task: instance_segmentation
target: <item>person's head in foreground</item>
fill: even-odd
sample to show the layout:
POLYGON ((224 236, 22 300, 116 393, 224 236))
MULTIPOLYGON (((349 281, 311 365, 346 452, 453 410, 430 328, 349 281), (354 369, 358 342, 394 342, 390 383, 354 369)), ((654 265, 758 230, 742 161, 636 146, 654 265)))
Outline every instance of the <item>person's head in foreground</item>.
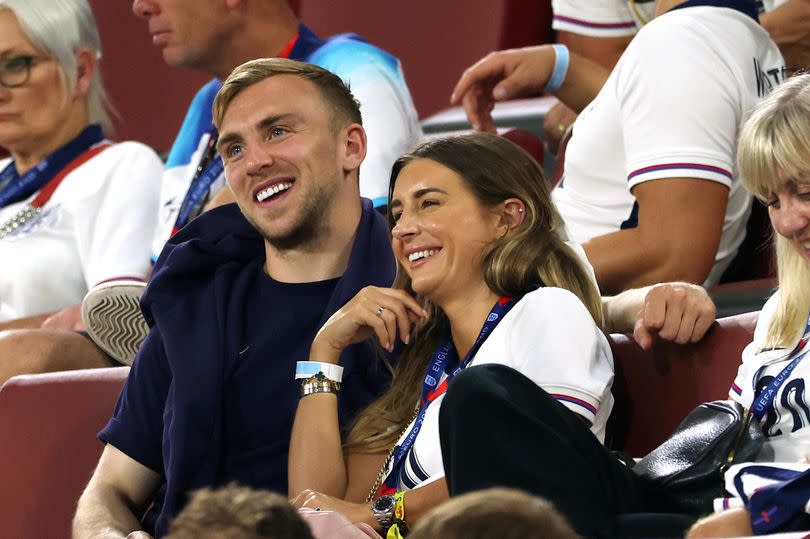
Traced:
POLYGON ((389 221, 392 237, 392 247, 399 266, 394 286, 414 294, 428 314, 419 320, 397 365, 391 389, 362 414, 349 437, 349 444, 364 450, 386 450, 394 444, 398 435, 397 429, 407 425, 417 402, 428 363, 447 333, 449 312, 460 313, 459 306, 476 303, 492 305, 502 296, 517 297, 543 286, 553 286, 570 290, 581 300, 597 323, 602 324, 601 301, 595 286, 575 253, 567 246, 558 233, 562 221, 553 204, 541 168, 530 155, 508 140, 484 132, 429 141, 396 161, 392 170, 389 193, 389 221))
POLYGON ((519 490, 503 488, 490 488, 450 499, 427 513, 407 536, 411 539, 488 539, 492 538, 505 539, 575 539, 579 537, 561 514, 557 512, 551 504, 544 500, 519 490))
POLYGON ((189 502, 173 521, 167 539, 313 539, 309 528, 286 498, 278 494, 239 486, 233 483, 218 489, 201 489, 193 493, 189 502))
POLYGON ((805 327, 810 306, 810 189, 810 75, 801 75, 784 82, 762 101, 742 129, 738 150, 738 163, 745 186, 763 203, 767 205, 771 222, 776 234, 776 248, 780 294, 777 312, 764 343, 766 347, 784 347, 800 336, 805 327))
POLYGON ((223 159, 228 183, 243 214, 264 237, 267 242, 280 251, 305 246, 318 247, 337 230, 347 228, 353 232, 360 212, 358 169, 365 156, 366 140, 358 103, 341 79, 327 70, 311 64, 278 58, 266 58, 248 62, 235 69, 225 81, 214 102, 213 119, 221 134, 216 145, 223 159))
POLYGON ((106 99, 97 65, 100 54, 100 41, 91 9, 86 0, 0 0, 0 146, 10 151, 20 174, 75 137, 91 123, 98 123, 105 129, 110 129, 110 120, 106 110, 106 99))

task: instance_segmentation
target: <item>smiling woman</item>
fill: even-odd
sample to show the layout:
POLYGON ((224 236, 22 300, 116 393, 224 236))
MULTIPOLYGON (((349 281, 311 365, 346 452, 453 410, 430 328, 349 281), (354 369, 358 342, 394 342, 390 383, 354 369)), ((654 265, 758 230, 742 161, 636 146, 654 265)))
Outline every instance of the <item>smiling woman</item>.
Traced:
POLYGON ((614 372, 611 352, 601 329, 601 301, 580 256, 559 237, 560 218, 551 202, 546 182, 537 163, 520 148, 499 137, 482 133, 431 141, 396 161, 390 183, 390 219, 393 249, 398 262, 398 276, 392 289, 368 287, 327 321, 313 341, 310 356, 314 362, 301 364, 303 384, 290 447, 290 494, 300 493, 294 502, 301 506, 342 511, 355 522, 365 522, 384 530, 402 516, 407 491, 407 516, 410 523, 448 495, 439 445, 438 419, 444 392, 459 372, 472 365, 495 363, 517 370, 545 390, 562 405, 560 412, 580 419, 601 440, 613 402, 609 391, 614 372), (405 344, 397 361, 391 388, 358 417, 343 448, 335 409, 341 374, 334 367, 344 349, 373 337, 391 353, 398 338, 405 344))
MULTIPOLYGON (((4 262, 0 278, 0 330, 13 323, 17 327, 37 328, 48 313, 71 306, 69 327, 73 327, 78 317, 77 306, 90 286, 114 277, 129 276, 143 280, 149 268, 148 243, 154 224, 161 173, 161 161, 148 147, 132 142, 113 144, 104 137, 111 124, 99 71, 100 45, 94 19, 86 0, 0 0, 0 145, 8 150, 11 158, 0 160, 0 260, 4 262)), ((3 357, 0 382, 16 371, 9 358, 3 357)))

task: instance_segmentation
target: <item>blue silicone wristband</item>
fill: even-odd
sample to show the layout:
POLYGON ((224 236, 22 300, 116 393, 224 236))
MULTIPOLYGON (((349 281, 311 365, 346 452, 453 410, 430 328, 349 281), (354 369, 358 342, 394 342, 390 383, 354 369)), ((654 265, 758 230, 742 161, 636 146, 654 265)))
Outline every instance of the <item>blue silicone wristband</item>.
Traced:
POLYGON ((565 45, 559 44, 552 45, 555 52, 555 64, 551 75, 544 89, 545 92, 549 93, 553 93, 559 90, 565 81, 570 61, 570 57, 568 49, 565 45))

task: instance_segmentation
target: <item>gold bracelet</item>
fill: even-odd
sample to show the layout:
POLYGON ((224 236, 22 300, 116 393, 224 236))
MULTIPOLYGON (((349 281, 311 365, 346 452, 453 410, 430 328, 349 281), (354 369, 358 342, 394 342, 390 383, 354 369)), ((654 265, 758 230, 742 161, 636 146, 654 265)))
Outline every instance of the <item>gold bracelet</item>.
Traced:
POLYGON ((340 383, 336 382, 325 377, 320 371, 319 373, 303 381, 301 385, 301 398, 316 393, 338 393, 340 389, 340 383))

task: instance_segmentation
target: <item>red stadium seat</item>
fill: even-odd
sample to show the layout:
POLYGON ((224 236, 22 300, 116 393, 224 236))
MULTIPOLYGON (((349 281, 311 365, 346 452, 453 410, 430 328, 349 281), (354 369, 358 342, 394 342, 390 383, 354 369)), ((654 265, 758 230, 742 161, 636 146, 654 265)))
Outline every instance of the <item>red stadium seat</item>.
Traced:
POLYGON ((536 135, 528 131, 521 129, 507 129, 499 135, 524 149, 527 152, 535 159, 542 168, 544 160, 544 142, 536 135))
POLYGON ((129 371, 129 367, 121 367, 12 377, 0 390, 0 490, 0 538, 39 538, 58 539, 71 537, 71 523, 77 500, 97 463, 103 444, 95 437, 111 416, 115 402, 129 371))
POLYGON ((623 335, 611 335, 609 340, 613 351, 616 371, 613 391, 616 403, 609 425, 610 446, 636 457, 642 456, 665 440, 685 416, 700 403, 713 400, 726 399, 740 363, 742 350, 751 340, 758 313, 748 313, 718 320, 702 341, 693 345, 681 346, 659 341, 651 351, 643 351, 630 337, 623 335))

